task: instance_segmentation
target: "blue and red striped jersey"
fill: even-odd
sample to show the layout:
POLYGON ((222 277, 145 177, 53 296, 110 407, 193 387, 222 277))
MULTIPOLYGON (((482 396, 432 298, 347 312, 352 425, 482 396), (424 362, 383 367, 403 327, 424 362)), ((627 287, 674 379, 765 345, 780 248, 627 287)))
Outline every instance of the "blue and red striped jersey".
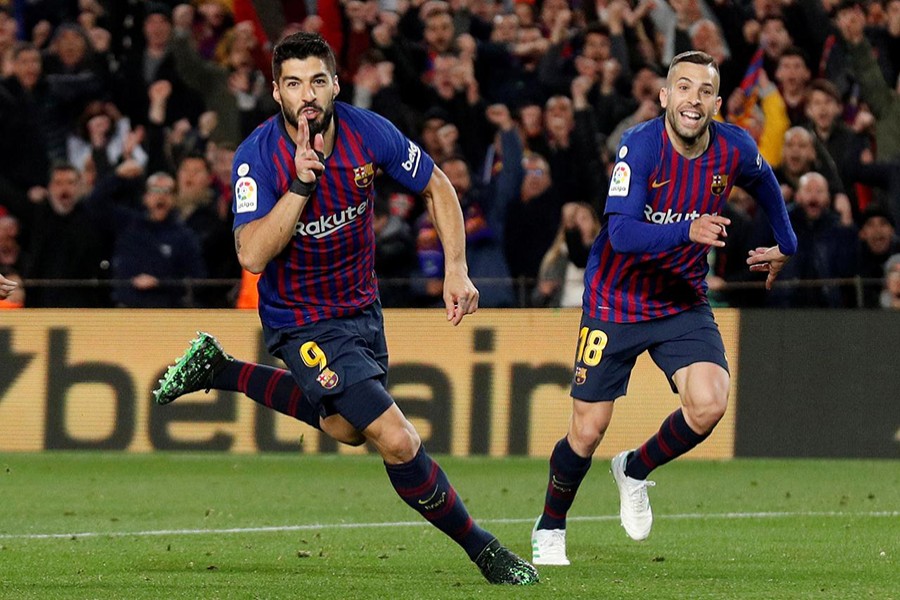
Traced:
MULTIPOLYGON (((374 272, 375 243, 373 226, 374 178, 379 168, 415 193, 423 192, 435 167, 433 160, 386 119, 372 112, 336 101, 334 116, 336 131, 334 150, 324 159, 325 171, 319 178, 317 187, 301 214, 293 237, 284 250, 267 265, 258 283, 260 321, 272 328, 297 326, 325 319, 353 314, 374 302, 377 296, 377 282, 374 272)), ((294 159, 296 147, 285 128, 282 115, 278 114, 260 125, 237 149, 233 164, 232 179, 235 191, 232 207, 235 228, 265 216, 287 191, 296 174, 294 159)))
MULTIPOLYGON (((670 226, 708 214, 720 214, 734 185, 739 185, 757 196, 778 195, 761 203, 769 214, 778 213, 772 223, 785 254, 793 253, 797 243, 788 221, 783 199, 770 166, 762 158, 753 139, 740 127, 714 121, 710 122, 710 141, 707 150, 697 158, 687 159, 675 151, 665 128, 665 115, 631 128, 623 135, 612 174, 605 213, 626 215, 643 222, 660 226, 670 226)), ((708 302, 706 281, 709 246, 688 241, 661 252, 618 253, 613 249, 607 222, 592 246, 585 274, 584 312, 597 319, 622 323, 645 321, 672 315, 708 302)))

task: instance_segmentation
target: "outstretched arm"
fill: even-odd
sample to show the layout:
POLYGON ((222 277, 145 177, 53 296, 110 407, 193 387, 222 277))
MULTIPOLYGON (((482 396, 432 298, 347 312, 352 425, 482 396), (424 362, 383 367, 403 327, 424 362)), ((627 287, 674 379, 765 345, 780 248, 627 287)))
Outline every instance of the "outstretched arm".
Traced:
POLYGON ((465 315, 473 313, 477 310, 479 293, 469 278, 465 252, 465 234, 464 221, 458 198, 455 191, 444 172, 435 166, 429 181, 422 194, 430 215, 441 241, 444 251, 444 290, 443 295, 447 313, 447 318, 454 326, 459 324, 465 315))

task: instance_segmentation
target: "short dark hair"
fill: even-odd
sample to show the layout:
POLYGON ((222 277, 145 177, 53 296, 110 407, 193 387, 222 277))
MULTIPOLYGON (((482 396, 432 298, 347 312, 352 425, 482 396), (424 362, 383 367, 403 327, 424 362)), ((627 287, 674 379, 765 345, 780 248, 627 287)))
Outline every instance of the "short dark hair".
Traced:
POLYGON ((587 38, 588 35, 595 34, 601 35, 607 38, 611 37, 611 33, 609 27, 605 24, 601 22, 593 22, 588 24, 585 28, 584 33, 584 38, 587 38))
POLYGON ((841 104, 842 100, 840 92, 835 84, 828 80, 820 78, 816 78, 810 83, 807 89, 807 96, 811 95, 812 92, 816 91, 821 92, 832 98, 836 103, 841 104))
POLYGON ((205 154, 198 150, 190 150, 179 158, 178 157, 176 168, 176 173, 187 160, 199 160, 203 162, 205 167, 208 171, 211 171, 211 165, 205 154))
POLYGON ((864 226, 869 219, 880 217, 884 219, 889 223, 891 227, 896 227, 896 224, 892 214, 888 207, 879 203, 875 202, 868 205, 866 209, 863 212, 860 219, 860 227, 864 226))
POLYGON ((51 178, 57 172, 74 172, 80 176, 81 174, 78 168, 71 163, 63 160, 57 160, 52 163, 50 167, 49 172, 51 178))
POLYGON ((803 49, 798 46, 789 46, 778 56, 777 62, 779 65, 783 58, 795 57, 800 58, 806 68, 810 71, 810 60, 808 54, 803 49))
POLYGON ((318 33, 298 32, 285 37, 273 49, 272 68, 273 74, 276 82, 280 79, 282 63, 290 59, 305 59, 309 57, 316 57, 322 59, 332 75, 337 73, 336 59, 332 49, 324 39, 318 33))
POLYGON ((719 75, 719 69, 715 59, 710 54, 700 51, 693 50, 681 53, 675 56, 672 60, 669 67, 667 75, 667 81, 671 76, 676 65, 682 63, 689 63, 712 67, 718 77, 719 75))

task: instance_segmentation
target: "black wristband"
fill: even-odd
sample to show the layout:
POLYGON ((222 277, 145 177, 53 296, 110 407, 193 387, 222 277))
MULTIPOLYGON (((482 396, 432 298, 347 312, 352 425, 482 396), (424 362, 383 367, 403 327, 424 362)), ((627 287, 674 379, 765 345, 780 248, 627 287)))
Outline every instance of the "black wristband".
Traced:
POLYGON ((310 183, 304 182, 295 177, 289 187, 289 191, 295 194, 308 197, 314 192, 317 186, 317 179, 310 183))

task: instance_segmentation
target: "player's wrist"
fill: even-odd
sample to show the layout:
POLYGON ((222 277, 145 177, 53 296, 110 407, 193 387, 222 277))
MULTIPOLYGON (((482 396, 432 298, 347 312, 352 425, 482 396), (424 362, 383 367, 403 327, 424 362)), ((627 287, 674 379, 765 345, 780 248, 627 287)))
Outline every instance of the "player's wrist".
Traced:
POLYGON ((291 183, 289 187, 289 192, 302 196, 309 197, 315 190, 317 186, 317 179, 315 179, 311 182, 305 182, 296 177, 291 183))

